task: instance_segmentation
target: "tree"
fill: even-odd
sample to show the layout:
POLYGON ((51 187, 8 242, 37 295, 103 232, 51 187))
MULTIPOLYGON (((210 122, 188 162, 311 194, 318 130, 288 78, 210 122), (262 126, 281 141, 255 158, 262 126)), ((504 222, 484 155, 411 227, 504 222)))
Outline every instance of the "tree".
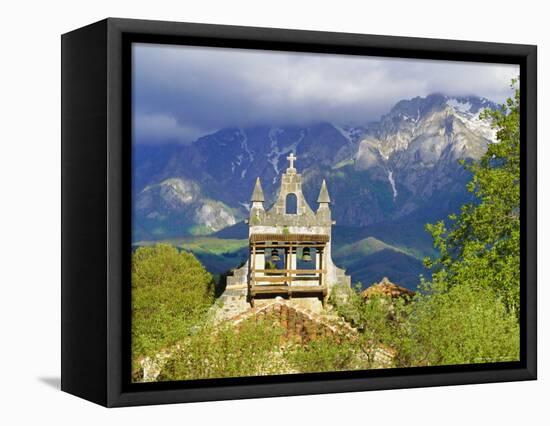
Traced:
MULTIPOLYGON (((514 97, 507 100, 506 104, 497 110, 487 110, 482 114, 482 118, 489 119, 496 132, 498 143, 489 144, 487 151, 479 162, 463 163, 466 168, 472 172, 472 179, 466 188, 475 195, 477 201, 463 206, 459 215, 450 215, 450 225, 446 225, 443 221, 426 226, 434 240, 434 245, 441 255, 433 260, 426 260, 426 265, 434 270, 433 279, 440 288, 443 283, 448 287, 459 285, 468 285, 474 288, 490 288, 510 312, 519 314, 519 277, 520 197, 520 173, 519 90, 516 88, 514 97)), ((517 80, 513 80, 512 87, 517 87, 517 80)))
POLYGON ((411 304, 405 307, 407 320, 402 331, 406 338, 399 341, 397 364, 403 366, 447 365, 512 361, 519 359, 519 325, 516 317, 508 311, 492 289, 475 287, 468 285, 457 285, 438 291, 432 282, 429 293, 419 293, 411 304))
MULTIPOLYGON (((406 362, 418 365, 434 365, 519 360, 519 333, 520 241, 520 172, 519 89, 498 111, 486 110, 480 117, 490 120, 499 142, 488 145, 487 151, 478 162, 461 162, 473 174, 467 188, 477 200, 462 207, 459 214, 450 216, 449 225, 442 221, 426 226, 440 255, 434 259, 426 259, 425 264, 433 270, 431 281, 424 281, 407 314, 409 338, 400 351, 406 362)), ((517 81, 513 80, 512 87, 516 87, 517 81)))
POLYGON ((192 327, 198 324, 213 301, 214 283, 211 275, 192 254, 184 251, 180 252, 175 248, 166 244, 159 244, 154 246, 138 248, 132 257, 132 345, 134 368, 141 357, 154 355, 162 349, 169 347, 190 334, 192 327))

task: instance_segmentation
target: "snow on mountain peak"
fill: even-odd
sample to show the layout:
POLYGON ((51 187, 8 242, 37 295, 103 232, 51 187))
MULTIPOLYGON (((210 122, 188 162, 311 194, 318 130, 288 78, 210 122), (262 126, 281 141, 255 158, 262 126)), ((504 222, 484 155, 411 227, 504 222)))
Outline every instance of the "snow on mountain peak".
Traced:
POLYGON ((453 108, 457 111, 464 113, 468 113, 471 111, 472 105, 468 100, 453 98, 449 98, 446 103, 449 106, 453 108))

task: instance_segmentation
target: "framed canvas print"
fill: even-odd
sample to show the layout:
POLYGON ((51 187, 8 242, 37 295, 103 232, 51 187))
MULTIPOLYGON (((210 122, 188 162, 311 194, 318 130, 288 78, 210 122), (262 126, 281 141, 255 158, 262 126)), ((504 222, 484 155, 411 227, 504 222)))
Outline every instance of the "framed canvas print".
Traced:
POLYGON ((119 406, 536 379, 536 46, 118 19, 107 19, 62 36, 62 389, 105 406, 119 406))

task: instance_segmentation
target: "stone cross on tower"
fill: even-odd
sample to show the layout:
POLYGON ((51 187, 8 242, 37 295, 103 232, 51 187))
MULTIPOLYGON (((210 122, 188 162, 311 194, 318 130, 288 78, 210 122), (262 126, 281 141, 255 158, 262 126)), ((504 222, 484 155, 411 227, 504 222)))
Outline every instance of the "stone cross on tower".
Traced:
POLYGON ((287 159, 290 163, 290 165, 288 169, 292 171, 295 171, 294 163, 298 157, 294 156, 294 153, 291 153, 290 156, 287 157, 287 159))

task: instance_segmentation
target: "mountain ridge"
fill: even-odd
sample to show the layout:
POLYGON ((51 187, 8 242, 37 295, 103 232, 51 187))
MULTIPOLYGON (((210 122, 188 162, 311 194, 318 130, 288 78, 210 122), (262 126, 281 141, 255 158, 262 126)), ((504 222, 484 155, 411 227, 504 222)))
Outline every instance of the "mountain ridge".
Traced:
MULTIPOLYGON (((276 196, 280 176, 286 165, 286 156, 294 151, 298 158, 298 168, 303 175, 305 196, 313 208, 321 180, 326 179, 333 201, 333 216, 339 224, 353 226, 366 226, 415 214, 430 206, 440 211, 442 217, 469 198, 464 188, 469 176, 457 160, 477 160, 494 139, 494 131, 478 117, 483 108, 496 108, 495 104, 483 97, 452 97, 434 93, 426 97, 417 97, 399 102, 377 122, 359 126, 347 126, 323 122, 304 127, 297 126, 226 128, 200 138, 189 145, 158 149, 167 153, 158 156, 157 165, 148 155, 140 155, 141 151, 155 151, 150 147, 136 146, 138 163, 135 169, 144 173, 134 191, 136 211, 135 220, 141 231, 135 238, 144 239, 151 237, 151 228, 159 229, 164 225, 146 222, 145 217, 155 215, 151 208, 141 209, 143 198, 149 196, 147 188, 177 179, 196 186, 204 202, 198 202, 195 209, 218 202, 220 211, 228 213, 226 225, 232 225, 247 216, 250 196, 256 176, 261 178, 268 205, 276 196)), ((199 226, 205 233, 219 231, 223 221, 214 226, 191 209, 155 212, 159 216, 169 218, 178 214, 185 215, 179 235, 189 234, 199 226)), ((165 237, 177 236, 174 226, 166 226, 165 237)), ((170 210, 170 203, 161 202, 158 208, 170 210)))

